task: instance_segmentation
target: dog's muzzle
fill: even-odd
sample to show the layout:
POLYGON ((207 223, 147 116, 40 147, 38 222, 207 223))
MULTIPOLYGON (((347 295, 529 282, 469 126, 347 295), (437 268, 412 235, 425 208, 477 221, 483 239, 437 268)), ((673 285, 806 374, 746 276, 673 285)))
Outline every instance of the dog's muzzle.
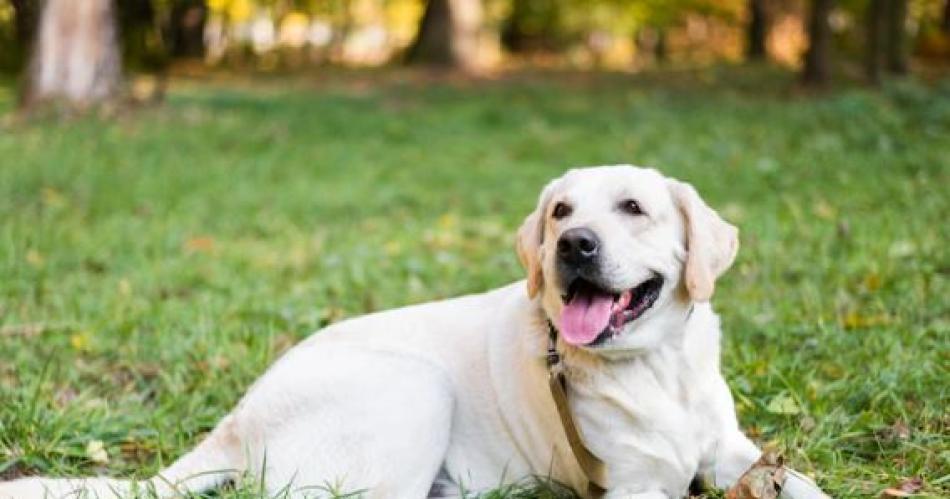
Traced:
POLYGON ((571 284, 579 278, 594 282, 600 282, 601 249, 600 239, 592 230, 582 227, 566 230, 558 239, 556 248, 557 254, 556 267, 562 289, 567 290, 571 284))

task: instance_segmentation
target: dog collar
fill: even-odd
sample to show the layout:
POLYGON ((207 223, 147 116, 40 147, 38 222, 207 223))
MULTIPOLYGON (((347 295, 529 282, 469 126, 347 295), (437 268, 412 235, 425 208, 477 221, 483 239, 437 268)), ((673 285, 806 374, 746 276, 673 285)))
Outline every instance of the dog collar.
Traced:
POLYGON ((546 360, 549 373, 549 387, 570 447, 575 458, 588 481, 588 495, 595 499, 603 496, 606 491, 607 465, 593 454, 587 446, 574 420, 570 407, 566 391, 567 378, 560 354, 557 350, 557 330, 552 323, 548 320, 549 338, 546 360))

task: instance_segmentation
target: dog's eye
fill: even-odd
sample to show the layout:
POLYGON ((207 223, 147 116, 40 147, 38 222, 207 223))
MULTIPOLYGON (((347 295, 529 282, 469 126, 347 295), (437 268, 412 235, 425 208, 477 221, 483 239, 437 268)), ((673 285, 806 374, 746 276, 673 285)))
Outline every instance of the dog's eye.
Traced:
POLYGON ((620 210, 630 215, 641 215, 645 214, 637 201, 630 199, 621 202, 619 206, 620 210))
POLYGON ((555 206, 552 214, 553 218, 557 219, 561 219, 566 217, 570 215, 573 210, 571 206, 567 204, 562 202, 558 202, 555 206))

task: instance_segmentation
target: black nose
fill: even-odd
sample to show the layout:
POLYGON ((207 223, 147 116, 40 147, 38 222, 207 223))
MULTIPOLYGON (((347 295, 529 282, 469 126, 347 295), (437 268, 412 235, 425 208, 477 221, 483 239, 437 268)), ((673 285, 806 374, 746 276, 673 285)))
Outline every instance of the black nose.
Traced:
POLYGON ((573 265, 581 265, 593 262, 597 257, 599 253, 599 240, 595 233, 589 229, 585 228, 574 228, 566 231, 562 234, 557 244, 557 253, 559 258, 566 263, 573 265))

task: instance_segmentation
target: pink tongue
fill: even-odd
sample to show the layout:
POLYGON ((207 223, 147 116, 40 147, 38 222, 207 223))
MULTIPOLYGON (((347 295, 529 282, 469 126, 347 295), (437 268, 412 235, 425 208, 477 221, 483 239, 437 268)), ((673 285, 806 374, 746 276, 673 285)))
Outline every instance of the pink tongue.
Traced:
POLYGON ((560 323, 560 331, 565 341, 574 346, 586 345, 594 341, 597 337, 607 326, 610 320, 613 301, 613 297, 605 294, 595 294, 593 295, 577 295, 563 308, 560 323))

